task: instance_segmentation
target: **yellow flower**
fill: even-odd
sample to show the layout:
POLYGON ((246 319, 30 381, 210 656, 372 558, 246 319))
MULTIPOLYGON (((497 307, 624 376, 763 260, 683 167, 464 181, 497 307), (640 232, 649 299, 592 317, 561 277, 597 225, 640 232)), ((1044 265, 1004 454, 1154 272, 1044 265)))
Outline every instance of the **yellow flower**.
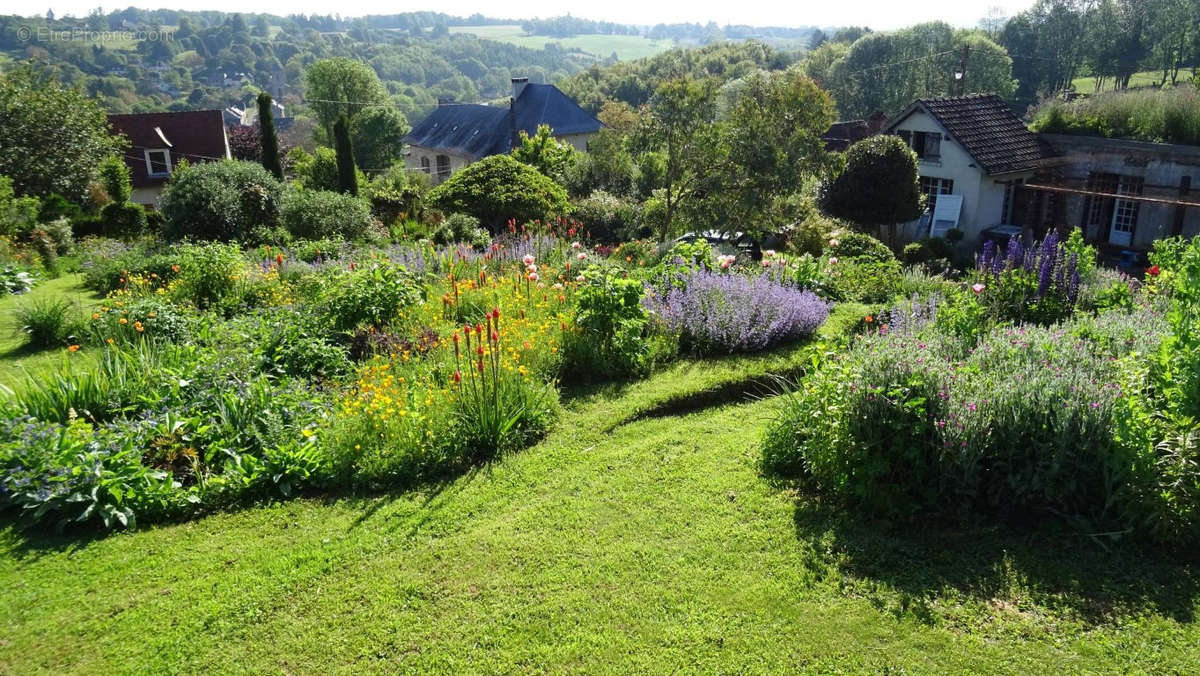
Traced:
POLYGON ((314 435, 313 431, 307 428, 305 428, 301 430, 301 434, 306 438, 310 438, 314 435))
POLYGON ((93 313, 92 315, 92 319, 94 320, 98 320, 100 318, 100 314, 98 313, 93 313))
POLYGON ((118 322, 122 325, 124 325, 128 323, 128 321, 125 317, 121 317, 118 322))

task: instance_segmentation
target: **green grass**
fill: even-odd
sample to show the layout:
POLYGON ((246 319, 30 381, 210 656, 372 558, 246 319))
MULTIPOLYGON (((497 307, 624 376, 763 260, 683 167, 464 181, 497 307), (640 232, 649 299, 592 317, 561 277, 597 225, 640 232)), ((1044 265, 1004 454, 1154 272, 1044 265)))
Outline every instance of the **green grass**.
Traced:
POLYGON ((68 360, 86 360, 90 358, 86 348, 76 353, 69 353, 63 348, 38 350, 28 347, 18 324, 15 310, 20 306, 38 301, 68 300, 79 305, 80 314, 99 304, 101 299, 82 286, 82 275, 68 274, 55 279, 42 281, 27 294, 0 296, 0 385, 12 388, 18 387, 26 379, 26 374, 56 367, 68 360))
POLYGON ((682 362, 644 381, 570 392, 562 421, 544 442, 448 483, 401 495, 313 498, 257 506, 189 522, 100 538, 0 533, 0 673, 216 673, 769 672, 1062 673, 1144 671, 1187 673, 1200 670, 1200 630, 1195 621, 1200 595, 1194 568, 1119 543, 1106 545, 1072 532, 1021 533, 927 523, 904 529, 860 521, 758 476, 757 443, 774 410, 771 400, 739 401, 682 415, 635 419, 635 413, 804 360, 803 345, 756 356, 682 362))
POLYGON ((590 34, 561 38, 525 34, 520 25, 488 25, 484 26, 457 26, 449 28, 451 32, 473 34, 480 38, 498 41, 537 50, 543 49, 549 42, 557 42, 565 49, 578 48, 599 58, 606 58, 616 51, 619 60, 631 60, 653 56, 676 46, 674 41, 669 39, 655 40, 640 36, 590 34))
MULTIPOLYGON (((1146 71, 1136 73, 1131 76, 1129 87, 1157 86, 1162 78, 1161 71, 1146 71)), ((1095 93, 1095 78, 1091 76, 1082 76, 1074 79, 1072 84, 1077 92, 1086 94, 1095 93)), ((1104 91, 1112 91, 1114 87, 1114 82, 1112 78, 1108 78, 1105 82, 1104 91)), ((1181 72, 1179 81, 1184 82, 1190 77, 1190 72, 1186 74, 1181 72)))

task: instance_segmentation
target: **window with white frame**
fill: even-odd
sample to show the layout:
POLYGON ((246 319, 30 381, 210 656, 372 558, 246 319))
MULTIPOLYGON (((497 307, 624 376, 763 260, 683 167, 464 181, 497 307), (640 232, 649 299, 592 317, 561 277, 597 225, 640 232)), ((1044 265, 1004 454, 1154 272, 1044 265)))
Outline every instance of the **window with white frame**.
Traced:
POLYGON ((169 150, 165 149, 148 149, 144 151, 148 177, 165 177, 170 175, 171 171, 171 160, 169 150))
POLYGON ((927 211, 931 213, 935 210, 936 204, 937 196, 941 194, 952 194, 954 181, 951 179, 921 176, 919 179, 919 186, 921 193, 926 196, 927 211))

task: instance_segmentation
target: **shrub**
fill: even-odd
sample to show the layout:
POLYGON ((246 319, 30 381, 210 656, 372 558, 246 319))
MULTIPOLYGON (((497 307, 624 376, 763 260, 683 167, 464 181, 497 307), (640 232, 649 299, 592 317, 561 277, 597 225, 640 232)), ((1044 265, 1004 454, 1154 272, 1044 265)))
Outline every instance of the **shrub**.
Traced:
POLYGON ((566 193, 562 187, 533 168, 517 161, 508 155, 493 155, 467 166, 433 189, 428 196, 431 205, 448 213, 465 213, 476 217, 494 233, 512 218, 520 223, 540 219, 567 212, 568 207, 566 193))
POLYGON ((170 296, 177 301, 190 301, 201 309, 220 308, 236 296, 238 281, 244 266, 241 250, 236 244, 207 243, 203 244, 190 244, 177 247, 178 265, 177 282, 170 288, 170 296))
POLYGON ((109 199, 114 203, 122 204, 128 202, 132 193, 131 173, 128 165, 121 156, 112 155, 104 158, 97 169, 97 176, 109 199))
POLYGON ((194 335, 198 327, 198 319, 183 307, 156 297, 147 297, 124 301, 119 304, 107 303, 94 311, 86 325, 86 334, 92 343, 129 345, 144 339, 159 339, 176 343, 184 342, 194 335))
POLYGON ((649 312, 642 303, 643 287, 639 281, 620 277, 617 270, 604 266, 592 266, 584 274, 584 281, 578 291, 573 328, 564 335, 564 368, 567 372, 584 377, 601 377, 624 376, 647 372, 653 364, 657 351, 668 348, 655 342, 648 336, 649 312))
POLYGON ((621 198, 606 192, 597 190, 586 198, 576 202, 573 209, 573 215, 580 223, 592 239, 604 242, 619 242, 649 236, 649 230, 641 226, 641 218, 639 205, 631 200, 621 198))
POLYGON ((39 300, 17 308, 15 313, 20 332, 25 335, 29 344, 37 348, 45 348, 66 345, 70 339, 74 339, 79 329, 77 313, 77 308, 71 303, 65 300, 39 300))
POLYGON ((821 267, 819 282, 814 288, 832 300, 868 303, 883 303, 891 300, 900 290, 902 277, 899 263, 895 259, 882 262, 873 261, 869 258, 841 258, 830 255, 821 267))
POLYGON ((72 251, 74 246, 74 242, 71 224, 66 218, 59 218, 42 224, 41 229, 49 238, 53 244, 56 254, 60 256, 69 255, 72 251))
POLYGON ((862 233, 850 231, 837 232, 824 252, 828 258, 835 258, 839 261, 856 261, 870 263, 886 263, 897 260, 892 251, 884 243, 872 236, 862 233))
POLYGON ((807 254, 820 257, 837 232, 845 231, 845 225, 840 221, 825 216, 813 209, 805 218, 785 228, 781 234, 783 241, 780 248, 790 253, 800 255, 807 254))
POLYGON ((864 335, 849 351, 826 364, 787 398, 764 444, 764 464, 767 470, 804 479, 867 514, 908 517, 929 512, 960 514, 974 512, 1012 519, 1047 513, 1082 519, 1091 527, 1119 526, 1145 533, 1152 506, 1157 462, 1153 449, 1134 447, 1124 441, 1121 422, 1126 402, 1137 399, 1126 378, 1126 367, 1163 340, 1163 317, 1151 311, 1043 328, 1030 326, 1000 327, 984 336, 976 347, 937 331, 928 308, 917 304, 904 312, 905 322, 893 317, 889 331, 864 335))
POLYGON ((185 504, 182 495, 168 473, 147 468, 141 462, 143 448, 151 441, 148 426, 128 425, 93 426, 79 419, 65 425, 41 421, 26 416, 0 421, 0 512, 15 510, 21 519, 30 524, 49 523, 60 529, 67 525, 98 522, 106 528, 135 526, 137 516, 157 516, 175 511, 185 504))
POLYGON ((324 238, 358 240, 364 238, 371 229, 373 221, 368 203, 364 200, 349 195, 328 191, 303 189, 289 192, 283 196, 279 219, 291 235, 301 239, 320 239, 324 238))
POLYGON ((100 215, 101 232, 104 236, 118 238, 135 236, 147 231, 148 222, 145 209, 141 205, 129 202, 114 202, 105 205, 101 210, 100 215))
POLYGON ((160 198, 159 208, 165 219, 165 236, 175 240, 186 238, 223 241, 246 241, 251 239, 256 227, 274 225, 277 221, 279 201, 283 190, 283 185, 259 164, 245 161, 221 161, 190 165, 176 170, 160 198))
POLYGON ((351 271, 338 271, 325 281, 321 310, 334 330, 348 333, 361 325, 382 327, 396 320, 403 308, 413 305, 422 300, 423 290, 412 275, 401 265, 381 262, 351 271))
POLYGON ((278 374, 309 379, 325 379, 347 374, 351 369, 351 365, 343 348, 328 340, 310 318, 295 310, 285 310, 273 314, 264 327, 268 331, 260 346, 264 370, 278 374))
POLYGON ((479 219, 467 214, 456 213, 451 215, 439 226, 433 231, 432 238, 435 244, 446 246, 461 243, 466 243, 477 249, 485 249, 491 242, 491 237, 485 229, 481 228, 479 219))
POLYGON ((664 294, 653 292, 645 300, 654 321, 668 332, 681 337, 681 346, 699 353, 754 351, 808 337, 825 321, 830 307, 813 293, 780 284, 766 274, 753 277, 699 270, 682 277, 682 287, 674 287, 664 294))

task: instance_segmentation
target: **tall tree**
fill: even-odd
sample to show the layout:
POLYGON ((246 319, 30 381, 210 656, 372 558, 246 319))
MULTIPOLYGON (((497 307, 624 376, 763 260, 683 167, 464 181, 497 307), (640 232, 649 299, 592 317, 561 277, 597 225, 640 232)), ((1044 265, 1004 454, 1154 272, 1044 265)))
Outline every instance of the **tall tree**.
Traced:
POLYGON ((376 106, 365 109, 356 116, 350 125, 355 161, 362 170, 368 172, 380 172, 387 169, 403 158, 404 138, 410 130, 407 119, 400 111, 390 106, 376 106))
POLYGON ((712 79, 698 80, 679 78, 664 82, 657 90, 651 100, 650 112, 641 131, 648 145, 662 153, 664 163, 662 181, 664 192, 664 234, 673 232, 678 218, 680 206, 698 197, 696 190, 701 181, 712 168, 711 157, 714 150, 719 147, 714 123, 716 108, 716 86, 712 79))
POLYGON ((261 150, 261 162, 264 168, 278 179, 283 180, 283 173, 278 140, 275 129, 272 98, 265 92, 258 94, 257 101, 261 150))
POLYGON ((77 90, 61 86, 50 74, 25 64, 0 75, 0 174, 8 176, 18 194, 44 197, 56 192, 75 202, 82 202, 87 193, 87 187, 101 161, 106 157, 119 152, 127 145, 125 139, 110 134, 106 116, 94 99, 77 90))
POLYGON ((762 234, 773 232, 793 218, 783 206, 786 197, 796 192, 806 177, 829 170, 832 160, 821 137, 834 121, 834 105, 830 96, 798 70, 766 74, 760 73, 748 78, 731 112, 722 136, 728 148, 720 179, 710 192, 715 197, 721 197, 726 205, 726 222, 742 224, 741 229, 762 234))
POLYGON ((330 136, 337 120, 344 115, 350 124, 359 113, 368 107, 387 103, 386 92, 376 72, 367 64, 342 57, 315 61, 305 72, 306 92, 306 101, 330 136))
POLYGON ((338 175, 338 191, 352 195, 357 196, 358 192, 356 169, 354 164, 353 151, 346 119, 343 114, 334 124, 334 136, 338 175))

